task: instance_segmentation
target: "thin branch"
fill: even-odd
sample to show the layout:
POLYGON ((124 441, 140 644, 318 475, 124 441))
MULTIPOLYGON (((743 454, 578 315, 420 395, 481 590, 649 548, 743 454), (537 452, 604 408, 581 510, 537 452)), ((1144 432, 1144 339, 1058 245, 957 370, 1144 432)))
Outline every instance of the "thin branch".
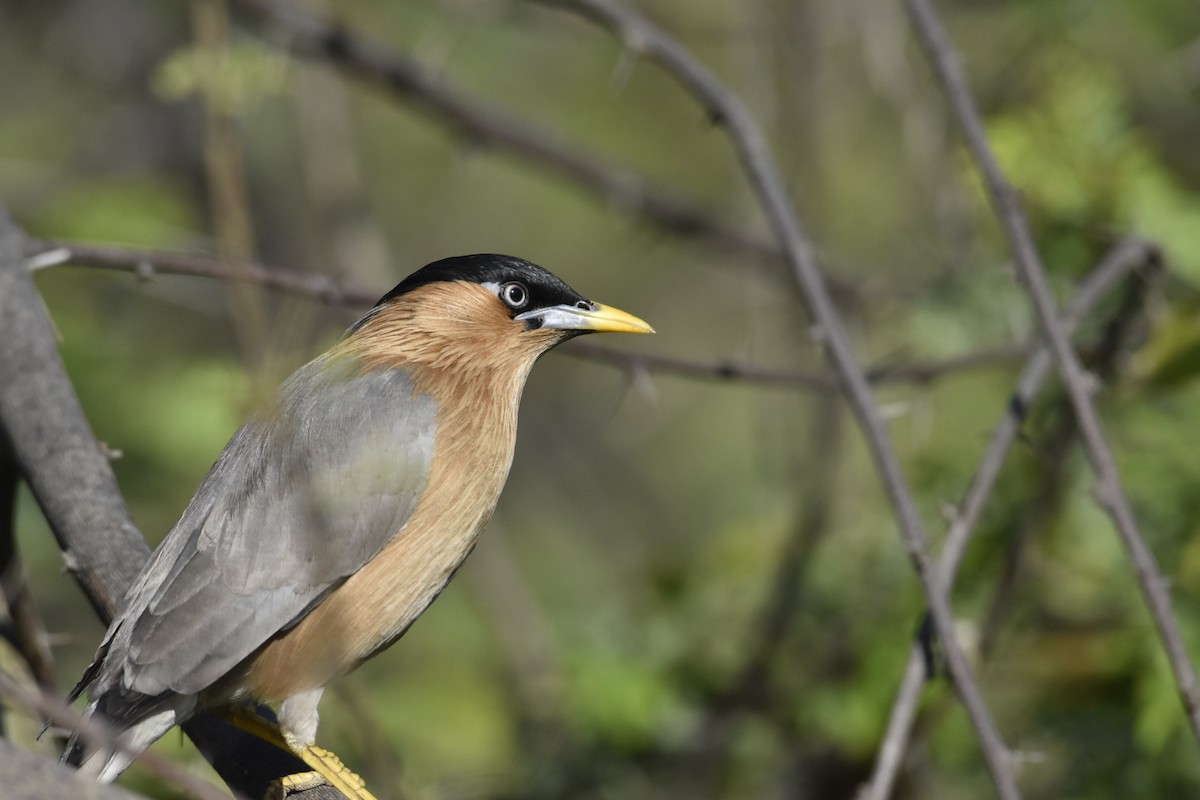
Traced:
POLYGON ((111 785, 98 785, 83 778, 73 771, 33 752, 22 748, 9 739, 0 737, 0 786, 4 787, 5 800, 148 800, 143 796, 134 794, 120 787, 111 785))
MULTIPOLYGON (((24 684, 0 669, 0 694, 19 705, 35 719, 41 718, 64 730, 72 730, 88 742, 108 748, 122 749, 119 738, 112 729, 95 719, 86 719, 65 703, 63 698, 24 684)), ((199 800, 229 800, 228 795, 213 785, 172 762, 153 753, 144 753, 138 761, 167 784, 182 791, 184 795, 199 800)))
MULTIPOLYGON (((203 158, 207 204, 217 251, 237 265, 253 260, 256 247, 253 215, 250 209, 242 139, 236 113, 224 94, 227 90, 216 81, 201 81, 199 92, 203 117, 203 158)), ((261 377, 265 374, 259 369, 265 362, 271 323, 261 287, 249 282, 234 282, 222 286, 229 312, 228 319, 251 375, 261 377)), ((193 44, 211 63, 222 63, 229 55, 229 22, 225 0, 191 0, 188 4, 193 44)))
POLYGON ((27 249, 28 262, 31 269, 38 270, 70 262, 79 265, 88 265, 131 272, 148 281, 159 273, 194 276, 252 283, 265 287, 314 298, 331 305, 370 306, 380 297, 381 293, 338 283, 324 275, 316 275, 249 262, 232 263, 214 256, 62 241, 33 242, 27 249))
POLYGON ((558 175, 617 208, 678 234, 699 236, 722 247, 776 260, 780 255, 777 248, 714 217, 677 194, 655 186, 631 170, 606 161, 575 146, 550 131, 538 129, 502 109, 466 93, 436 71, 360 34, 301 10, 296 4, 267 0, 235 0, 239 5, 270 21, 272 25, 287 34, 287 47, 300 54, 327 60, 361 80, 380 87, 474 145, 490 147, 507 152, 529 165, 558 175))
MULTIPOLYGON (((1052 367, 1052 356, 1044 344, 1032 355, 1017 382, 1017 386, 986 448, 979 467, 957 508, 938 561, 938 568, 947 591, 953 586, 965 552, 982 516, 987 500, 991 495, 1009 450, 1016 439, 1025 416, 1049 375, 1052 367)), ((913 644, 871 778, 860 796, 861 800, 886 800, 891 794, 911 732, 922 687, 927 677, 924 650, 918 642, 913 644)), ((1115 245, 1079 286, 1068 306, 1062 323, 1065 330, 1071 332, 1124 277, 1139 267, 1157 265, 1159 254, 1155 245, 1131 238, 1115 245)))
MULTIPOLYGON (((253 282, 266 287, 310 297, 334 306, 369 307, 383 292, 344 285, 322 275, 304 274, 291 269, 252 263, 231 264, 219 258, 205 255, 53 240, 30 244, 27 263, 35 271, 69 263, 130 272, 147 281, 159 274, 185 275, 224 280, 253 282)), ((570 344, 563 352, 611 365, 632 374, 648 371, 704 380, 727 381, 818 391, 836 391, 839 386, 837 377, 825 371, 776 370, 733 360, 710 362, 659 354, 635 352, 578 340, 570 344)), ((1002 345, 928 361, 883 363, 868 368, 866 375, 871 384, 900 383, 926 384, 951 374, 979 369, 987 369, 1012 363, 1029 352, 1026 345, 1002 345)))
POLYGON ((1003 173, 988 142, 984 126, 956 52, 929 0, 905 0, 912 24, 952 108, 987 187, 988 194, 1013 249, 1018 273, 1031 299, 1040 326, 1046 338, 1074 410, 1085 450, 1097 480, 1093 493, 1098 504, 1110 515, 1133 563, 1135 574, 1167 655, 1194 736, 1200 741, 1200 685, 1171 606, 1168 584, 1138 526, 1092 397, 1097 386, 1074 352, 1058 318, 1056 305, 1028 220, 1021 207, 1020 198, 1003 173))
POLYGON ((819 336, 859 423, 896 515, 906 548, 913 561, 931 609, 932 620, 945 652, 948 670, 974 728, 999 795, 1006 800, 1020 796, 1007 748, 996 730, 970 666, 955 636, 955 621, 930 553, 929 539, 897 456, 891 446, 884 420, 831 297, 811 243, 800 224, 792 202, 762 131, 743 103, 681 45, 633 10, 613 0, 562 0, 557 3, 593 19, 622 39, 632 50, 653 59, 684 86, 714 120, 725 125, 749 181, 782 246, 819 329, 819 336))
MULTIPOLYGON (((598 362, 610 364, 630 373, 647 372, 662 373, 703 380, 731 381, 770 386, 797 388, 814 391, 835 391, 839 389, 838 377, 826 371, 791 371, 775 370, 737 361, 706 362, 661 354, 635 352, 589 342, 576 342, 563 351, 598 362)), ((865 374, 868 381, 874 384, 897 383, 927 384, 947 375, 978 369, 984 369, 1013 363, 1028 352, 1027 346, 1013 345, 987 348, 951 357, 920 362, 882 364, 868 368, 865 374)))

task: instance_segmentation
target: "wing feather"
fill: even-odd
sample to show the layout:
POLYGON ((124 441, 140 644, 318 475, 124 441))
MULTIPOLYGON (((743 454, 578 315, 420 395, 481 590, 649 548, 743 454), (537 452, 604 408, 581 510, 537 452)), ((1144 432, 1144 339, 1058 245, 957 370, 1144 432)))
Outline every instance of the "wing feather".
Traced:
POLYGON ((358 373, 354 364, 320 359, 299 370, 283 385, 277 406, 249 421, 235 434, 194 496, 186 511, 147 565, 105 638, 109 645, 96 689, 103 692, 107 685, 147 695, 199 692, 213 684, 276 634, 294 624, 319 599, 378 553, 406 525, 429 478, 437 410, 431 397, 416 393, 412 378, 404 369, 358 373))

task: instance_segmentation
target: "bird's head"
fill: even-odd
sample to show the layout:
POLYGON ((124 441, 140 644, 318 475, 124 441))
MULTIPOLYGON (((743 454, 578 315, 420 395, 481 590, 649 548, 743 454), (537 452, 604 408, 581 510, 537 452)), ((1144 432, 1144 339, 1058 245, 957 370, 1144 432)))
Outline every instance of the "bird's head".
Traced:
POLYGON ((529 363, 558 343, 578 335, 595 332, 654 333, 646 322, 621 310, 589 301, 547 270, 523 259, 493 253, 449 258, 428 264, 399 283, 347 332, 346 341, 373 359, 434 365, 483 366, 502 362, 529 363))

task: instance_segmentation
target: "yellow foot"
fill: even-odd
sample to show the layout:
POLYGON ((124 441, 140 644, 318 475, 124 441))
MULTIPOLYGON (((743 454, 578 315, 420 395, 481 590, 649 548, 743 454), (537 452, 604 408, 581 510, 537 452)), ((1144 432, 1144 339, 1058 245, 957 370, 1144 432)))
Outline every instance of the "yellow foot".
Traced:
POLYGON ((362 778, 345 766, 343 762, 332 752, 315 745, 309 745, 296 753, 305 763, 322 776, 335 788, 351 800, 377 800, 365 787, 365 782, 362 778))
POLYGON ((284 800, 289 794, 312 788, 324 781, 351 800, 378 800, 365 787, 365 781, 353 772, 332 752, 315 745, 304 745, 287 739, 274 724, 247 708, 231 708, 227 716, 231 723, 268 742, 295 755, 314 771, 286 776, 272 783, 265 800, 284 800))

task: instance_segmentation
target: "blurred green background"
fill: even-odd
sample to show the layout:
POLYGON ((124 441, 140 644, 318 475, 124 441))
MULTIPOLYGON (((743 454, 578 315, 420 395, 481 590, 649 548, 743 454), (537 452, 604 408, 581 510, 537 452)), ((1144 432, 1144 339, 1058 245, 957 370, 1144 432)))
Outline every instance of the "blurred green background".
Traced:
MULTIPOLYGON (((868 774, 923 604, 888 505, 845 408, 824 393, 627 371, 569 355, 570 345, 542 360, 526 390, 516 464, 492 526, 457 580, 399 644, 326 693, 320 739, 365 776, 380 798, 850 798, 868 774), (787 563, 788 616, 763 644, 758 633, 787 563)), ((707 362, 740 361, 785 371, 824 368, 787 268, 767 256, 665 231, 537 166, 457 136, 413 106, 290 53, 278 28, 212 0, 0 0, 0 198, 33 236, 242 256, 383 291, 429 260, 465 252, 511 252, 549 267, 585 294, 644 316, 660 333, 604 344, 707 362)), ((1164 249, 1165 274, 1116 293, 1083 328, 1080 346, 1094 355, 1119 318, 1121 335, 1096 368, 1106 383, 1099 400, 1139 517, 1168 578, 1191 653, 1200 655, 1200 385, 1200 294, 1200 4, 1178 0, 960 0, 938 4, 963 55, 1002 163, 1023 193, 1060 298, 1121 237, 1137 233, 1164 249)), ((1027 341, 1032 321, 1003 242, 898 3, 836 0, 647 0, 639 5, 739 91, 765 129, 831 277, 864 363, 907 364, 1027 341)), ((1200 759, 1122 547, 1090 496, 1091 480, 1056 388, 1032 409, 953 594, 964 636, 1005 739, 1022 754, 1020 780, 1029 798, 1186 797, 1200 791, 1200 759)), ((137 523, 153 542, 160 540, 254 400, 335 339, 359 311, 198 278, 152 278, 63 265, 38 275, 70 373, 99 439, 121 454, 114 466, 137 523)), ((523 2, 333 0, 300 4, 368 34, 494 108, 690 199, 725 224, 765 239, 768 233, 721 131, 654 65, 633 60, 611 37, 570 14, 523 2)), ((1011 394, 1018 362, 881 388, 894 439, 929 526, 939 539, 1011 394)), ((965 715, 942 680, 928 686, 897 797, 989 797, 989 781, 965 715)), ((21 495, 19 533, 35 596, 53 638, 61 688, 71 686, 103 632, 70 578, 30 496, 21 495)), ((169 734, 156 751, 206 769, 187 743, 169 734)), ((154 798, 174 795, 136 767, 124 781, 154 798)))

